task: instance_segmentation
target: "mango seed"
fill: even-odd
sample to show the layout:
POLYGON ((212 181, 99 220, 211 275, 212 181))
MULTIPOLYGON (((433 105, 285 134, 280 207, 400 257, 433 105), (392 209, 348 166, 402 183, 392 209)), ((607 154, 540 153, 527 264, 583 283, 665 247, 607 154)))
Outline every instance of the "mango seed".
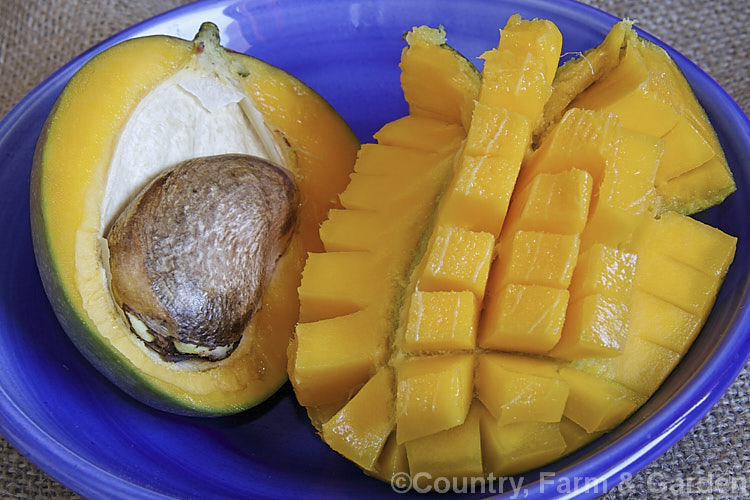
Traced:
POLYGON ((144 188, 126 207, 114 221, 106 236, 110 257, 111 289, 116 303, 123 311, 132 331, 167 361, 202 358, 214 361, 227 357, 239 343, 245 326, 260 306, 263 292, 270 278, 277 260, 285 250, 295 225, 299 198, 293 175, 285 169, 259 157, 237 154, 226 154, 187 160, 162 173, 144 188))

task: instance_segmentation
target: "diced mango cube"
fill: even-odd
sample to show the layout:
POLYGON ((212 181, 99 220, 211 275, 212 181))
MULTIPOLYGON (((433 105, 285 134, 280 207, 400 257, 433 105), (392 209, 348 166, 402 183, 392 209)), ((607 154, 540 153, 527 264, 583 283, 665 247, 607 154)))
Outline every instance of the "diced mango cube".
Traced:
POLYGON ((295 368, 291 371, 296 395, 301 405, 315 406, 342 401, 375 373, 376 366, 383 361, 389 329, 389 324, 385 315, 370 308, 349 315, 308 323, 298 323, 295 335, 296 351, 289 364, 295 368))
POLYGON ((672 258, 650 250, 639 250, 634 285, 703 319, 709 312, 714 300, 721 281, 718 277, 708 275, 690 266, 672 258))
POLYGON ((583 428, 586 432, 592 433, 609 430, 621 422, 641 405, 645 399, 632 391, 616 383, 598 378, 593 375, 568 367, 564 367, 560 369, 560 377, 569 384, 569 393, 564 415, 583 428))
POLYGON ((595 244, 580 254, 569 288, 572 301, 589 295, 598 294, 615 299, 623 303, 627 303, 630 297, 637 261, 637 255, 626 251, 600 244, 595 244))
POLYGON ((663 150, 663 144, 661 140, 653 136, 623 129, 620 136, 618 149, 613 160, 607 163, 597 197, 592 204, 589 220, 582 238, 583 245, 588 246, 589 242, 599 242, 615 246, 627 241, 631 235, 642 223, 647 213, 653 211, 656 201, 656 192, 654 188, 654 179, 663 150))
POLYGON ((526 285, 508 284, 497 293, 485 298, 479 331, 479 344, 481 348, 509 351, 535 353, 544 353, 553 348, 559 341, 565 319, 565 314, 568 302, 568 290, 535 285, 526 285))
POLYGON ((663 138, 665 145, 664 153, 655 180, 657 187, 678 176, 700 166, 714 157, 715 153, 711 146, 687 119, 681 118, 677 123, 663 138))
POLYGON ((395 432, 392 432, 386 441, 375 466, 372 472, 374 476, 386 482, 391 482, 400 474, 409 474, 409 467, 405 445, 397 443, 395 432))
POLYGON ((588 216, 592 190, 591 176, 583 170, 573 169, 553 174, 540 173, 520 192, 514 195, 505 226, 505 231, 523 230, 563 234, 579 234, 585 226, 588 216))
POLYGON ((596 109, 615 114, 621 123, 623 127, 652 135, 656 137, 661 137, 668 133, 676 124, 679 118, 678 114, 671 105, 663 100, 659 95, 644 88, 638 88, 627 95, 610 104, 596 109))
POLYGON ((550 352, 550 356, 561 359, 577 359, 589 357, 606 357, 617 356, 623 349, 627 326, 628 310, 627 304, 600 294, 594 294, 570 303, 568 307, 560 341, 550 352))
POLYGON ((719 203, 736 190, 736 186, 730 170, 722 158, 715 157, 699 167, 672 179, 656 188, 658 192, 662 197, 664 208, 689 215, 703 210, 719 203))
POLYGON ((509 283, 548 286, 564 289, 568 287, 578 258, 579 240, 578 235, 563 235, 559 234, 520 230, 505 239, 501 237, 498 247, 498 255, 496 264, 492 267, 490 280, 493 281, 493 289, 500 289, 502 285, 509 283))
POLYGON ((465 420, 473 394, 473 377, 474 363, 472 354, 460 355, 409 358, 397 366, 396 426, 397 440, 399 444, 436 433, 460 425, 465 420))
POLYGON ((479 301, 483 297, 493 253, 494 237, 488 233, 470 231, 459 228, 447 226, 438 226, 434 234, 419 281, 419 288, 424 291, 460 291, 467 290, 472 291, 479 301))
POLYGON ((555 173, 569 170, 573 168, 587 171, 592 177, 595 197, 602 179, 606 163, 614 158, 622 129, 616 117, 611 114, 574 108, 568 111, 531 157, 519 174, 517 189, 522 189, 530 183, 536 175, 542 172, 555 173))
POLYGON ((404 147, 427 152, 434 152, 458 149, 459 144, 465 136, 465 132, 462 126, 437 119, 412 115, 408 115, 385 125, 373 135, 379 144, 404 147))
MULTIPOLYGON (((657 45, 644 40, 637 40, 639 51, 650 72, 650 90, 666 98, 679 113, 713 150, 715 156, 698 167, 686 172, 685 167, 677 168, 685 173, 657 185, 657 190, 665 199, 667 207, 676 211, 687 214, 695 213, 721 202, 724 198, 736 190, 736 185, 722 152, 720 143, 704 111, 694 95, 690 86, 679 68, 663 49, 657 45)), ((691 150, 701 150, 706 151, 698 140, 685 150, 667 147, 674 156, 681 156, 691 150)), ((675 164, 679 167, 680 162, 676 160, 675 164)))
POLYGON ((567 417, 563 417, 560 423, 560 431, 566 443, 566 449, 565 454, 575 451, 598 438, 604 433, 602 432, 588 433, 583 428, 567 417))
POLYGON ((670 104, 662 99, 658 93, 648 88, 650 74, 636 46, 632 43, 628 43, 616 67, 574 99, 570 106, 615 113, 624 127, 660 137, 667 133, 677 123, 678 115, 670 104))
POLYGON ((530 126, 527 119, 521 115, 502 108, 485 105, 481 101, 476 103, 473 111, 471 125, 467 137, 463 154, 473 156, 494 156, 501 157, 507 164, 520 166, 530 138, 530 126))
POLYGON ((608 105, 623 98, 642 87, 649 77, 649 72, 637 48, 632 44, 626 44, 617 66, 576 97, 570 106, 596 110, 602 109, 608 105))
MULTIPOLYGON (((387 209, 403 209, 418 204, 429 202, 435 198, 440 186, 441 176, 435 173, 421 175, 409 180, 401 179, 397 176, 380 175, 357 172, 351 174, 351 180, 347 187, 339 196, 342 205, 348 209, 370 210, 387 209), (400 189, 393 188, 400 185, 400 189)), ((449 160, 445 160, 442 168, 449 164, 449 160)), ((442 167, 436 167, 438 171, 442 167)))
POLYGON ((702 322, 700 318, 648 293, 635 289, 632 295, 630 307, 630 319, 628 333, 629 338, 635 336, 662 346, 682 355, 686 353, 700 330, 702 322))
POLYGON ((736 247, 736 238, 725 233, 718 229, 686 216, 672 212, 663 213, 658 219, 649 218, 640 233, 638 243, 639 248, 647 249, 663 254, 712 276, 723 276, 733 260, 736 247))
POLYGON ((542 466, 560 457, 566 451, 566 444, 561 433, 559 423, 532 422, 521 422, 500 426, 486 409, 480 421, 482 444, 482 452, 486 471, 491 471, 494 475, 505 477, 518 474, 534 468, 542 466))
POLYGON ((441 163, 446 155, 437 153, 431 153, 402 147, 377 144, 363 144, 360 149, 354 167, 355 172, 366 174, 387 176, 397 182, 409 182, 421 177, 441 163))
MULTIPOLYGON (((405 443, 410 473, 413 479, 433 481, 439 478, 471 478, 484 476, 483 469, 480 432, 480 413, 479 404, 475 402, 470 407, 464 422, 460 425, 429 436, 412 440, 405 443)), ((418 483, 420 487, 426 487, 426 483, 418 483)))
POLYGON ((477 395, 484 405, 497 420, 498 426, 518 422, 560 422, 568 394, 567 383, 558 378, 556 364, 547 360, 500 354, 482 354, 479 358, 475 383, 477 395))
POLYGON ((383 447, 394 426, 393 415, 394 398, 393 389, 393 375, 390 368, 384 366, 372 377, 342 409, 322 426, 322 438, 336 451, 366 470, 372 470, 383 447))
POLYGON ((468 128, 471 109, 479 91, 480 83, 480 75, 464 57, 457 57, 454 51, 445 45, 445 32, 442 28, 434 29, 423 26, 412 29, 406 36, 409 47, 403 51, 400 64, 401 71, 401 85, 406 100, 409 104, 410 114, 435 118, 452 123, 461 124, 468 128))
MULTIPOLYGON (((396 212, 388 210, 365 210, 331 209, 328 213, 328 217, 322 224, 319 231, 321 239, 327 252, 378 251, 382 249, 394 253, 394 247, 414 247, 407 242, 416 240, 419 236, 414 234, 415 228, 423 226, 426 215, 427 207, 420 206, 396 212)), ((413 253, 410 248, 409 255, 413 253)))
POLYGON ((497 238, 503 225, 521 162, 511 163, 501 156, 483 156, 479 157, 462 155, 457 172, 441 203, 437 224, 458 226, 465 229, 490 233, 497 238))
POLYGON ((628 335, 623 352, 620 356, 614 358, 582 360, 580 364, 580 368, 601 378, 613 381, 646 397, 654 393, 678 363, 680 359, 680 354, 660 345, 651 342, 635 335, 628 335))
POLYGON ((309 254, 298 291, 300 299, 300 322, 310 322, 345 315, 363 309, 369 304, 384 290, 385 280, 377 273, 378 263, 375 255, 370 252, 328 252, 309 254))
POLYGON ((415 291, 412 295, 408 314, 406 330, 401 348, 407 352, 413 353, 452 350, 466 350, 473 349, 476 344, 476 336, 479 307, 476 297, 471 291, 433 292, 415 291))
POLYGON ((481 57, 485 60, 482 75, 482 84, 479 96, 479 102, 492 107, 503 108, 521 115, 527 119, 532 126, 538 122, 543 110, 544 105, 551 93, 551 81, 546 80, 547 63, 532 57, 529 51, 521 52, 514 50, 502 49, 502 38, 498 48, 485 52, 481 57))
POLYGON ((531 53, 531 57, 544 62, 544 76, 546 81, 551 83, 558 68, 562 43, 562 36, 556 25, 551 21, 544 19, 523 20, 519 14, 514 14, 508 20, 505 27, 501 31, 501 36, 498 48, 521 54, 531 53))

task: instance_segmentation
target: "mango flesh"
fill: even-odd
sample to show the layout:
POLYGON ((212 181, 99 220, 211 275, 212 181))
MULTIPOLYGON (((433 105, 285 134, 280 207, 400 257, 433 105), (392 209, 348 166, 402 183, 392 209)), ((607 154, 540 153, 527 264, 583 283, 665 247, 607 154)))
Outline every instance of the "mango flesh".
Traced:
MULTIPOLYGON (((460 99, 453 94, 464 72, 456 69, 462 60, 444 46, 443 32, 419 27, 406 40, 421 39, 419 50, 406 47, 401 58, 434 56, 430 62, 402 64, 402 84, 412 114, 386 125, 375 136, 379 147, 397 144, 410 151, 401 157, 444 153, 451 167, 433 167, 423 172, 439 186, 421 199, 413 186, 393 183, 388 194, 385 182, 369 180, 384 196, 373 198, 367 217, 387 212, 390 204, 404 217, 373 225, 373 233, 393 239, 372 238, 372 249, 360 246, 368 238, 359 227, 336 233, 335 253, 351 244, 347 251, 394 255, 391 260, 380 260, 379 277, 368 280, 368 298, 377 290, 387 290, 355 314, 363 314, 379 304, 379 315, 366 328, 369 338, 377 338, 379 360, 365 363, 373 378, 346 381, 351 396, 342 398, 344 377, 325 384, 304 376, 304 366, 290 361, 291 380, 301 403, 308 392, 332 395, 306 407, 312 420, 332 448, 384 482, 405 471, 424 482, 423 472, 445 477, 508 476, 539 467, 581 447, 620 424, 653 394, 689 347, 705 320, 734 255, 736 239, 673 210, 662 188, 676 186, 662 164, 669 148, 667 135, 684 117, 709 145, 713 144, 676 74, 664 72, 658 88, 674 91, 666 101, 642 81, 655 79, 650 56, 627 23, 617 24, 601 46, 588 53, 594 72, 587 76, 578 61, 556 70, 562 38, 552 22, 512 17, 502 31, 499 46, 484 54, 485 66, 480 87, 466 86, 460 99), (429 103, 412 104, 422 75, 450 79, 434 86, 453 93, 434 105, 452 104, 455 110, 426 113, 429 103), (368 395, 386 371, 393 372, 392 414, 359 418, 364 397, 378 410, 385 391, 368 395), (363 435, 373 436, 359 450, 324 432, 345 419, 355 443, 363 435), (664 112, 646 128, 633 129, 628 122, 653 103, 664 112), (400 241, 394 235, 407 225, 411 232, 400 241), (466 103, 474 99, 473 109, 467 114, 466 103)), ((352 220, 364 220, 363 208, 332 212, 320 234, 331 235, 348 210, 352 220)), ((354 362, 363 351, 354 348, 335 360, 322 348, 318 359, 335 373, 337 364, 354 362)), ((681 201, 693 207, 713 202, 712 194, 697 189, 681 201)), ((310 324, 301 323, 290 354, 306 344, 310 324)), ((345 200, 367 188, 354 180, 341 196, 345 200)), ((326 285, 307 280, 306 269, 300 293, 326 285)), ((349 329, 353 343, 365 343, 361 332, 349 329)))
POLYGON ((35 157, 31 184, 32 226, 36 253, 43 281, 61 323, 75 344, 99 370, 133 397, 162 410, 195 415, 218 415, 237 412, 263 401, 285 381, 286 348, 298 314, 297 288, 307 251, 323 249, 316 228, 333 205, 330 201, 346 184, 358 143, 347 126, 324 100, 294 77, 255 58, 219 49, 216 35, 216 48, 245 94, 264 118, 270 121, 297 148, 295 173, 306 201, 297 232, 277 266, 258 311, 234 354, 212 368, 177 370, 151 355, 134 338, 109 297, 99 249, 103 201, 108 172, 115 150, 116 139, 139 103, 162 84, 196 62, 199 54, 193 42, 162 36, 133 39, 98 54, 77 73, 64 90, 46 124, 35 157))

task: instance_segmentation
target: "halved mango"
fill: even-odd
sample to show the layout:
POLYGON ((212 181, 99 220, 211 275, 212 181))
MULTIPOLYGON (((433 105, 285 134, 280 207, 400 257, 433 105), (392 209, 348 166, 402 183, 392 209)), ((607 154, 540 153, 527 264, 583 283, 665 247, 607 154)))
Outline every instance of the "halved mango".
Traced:
MULTIPOLYGON (((307 252, 323 249, 316 230, 347 181, 359 142, 336 112, 317 94, 294 77, 257 59, 220 48, 216 26, 206 24, 193 42, 165 36, 153 36, 129 40, 104 51, 85 64, 64 89, 40 137, 31 178, 31 219, 34 244, 42 278, 55 310, 69 336, 86 357, 113 382, 139 400, 162 410, 191 415, 218 415, 238 412, 264 400, 285 382, 286 348, 297 317, 298 301, 296 290, 307 252), (293 169, 304 201, 295 238, 280 261, 264 296, 261 308, 242 338, 249 339, 226 360, 211 367, 186 366, 164 361, 134 336, 112 300, 102 258, 102 220, 105 209, 108 176, 119 146, 118 141, 141 103, 163 91, 182 92, 200 108, 200 102, 177 84, 188 76, 201 77, 195 71, 211 59, 224 80, 223 95, 241 96, 240 102, 225 103, 247 123, 242 106, 253 109, 252 119, 271 125, 292 145, 298 159, 293 169)), ((200 156, 161 135, 145 133, 148 146, 140 142, 138 150, 157 151, 200 156)), ((226 143, 226 134, 212 142, 213 154, 230 152, 215 149, 226 143)), ((209 117, 223 110, 197 109, 209 117)), ((186 111, 185 107, 175 106, 167 110, 176 113, 186 111)), ((161 161, 170 161, 167 153, 155 156, 161 161)), ((172 121, 161 132, 175 130, 172 121)), ((164 113, 149 116, 157 123, 164 113)), ((129 182, 138 175, 122 175, 129 182)), ((196 129, 192 121, 184 132, 196 129)), ((231 126, 223 132, 237 131, 231 126)))

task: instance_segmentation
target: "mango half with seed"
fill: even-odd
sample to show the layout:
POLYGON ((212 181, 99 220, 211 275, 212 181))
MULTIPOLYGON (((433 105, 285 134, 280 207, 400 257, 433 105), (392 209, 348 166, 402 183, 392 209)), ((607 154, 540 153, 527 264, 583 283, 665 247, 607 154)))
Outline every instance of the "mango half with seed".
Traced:
POLYGON ((98 369, 129 394, 158 409, 190 415, 220 415, 241 411, 264 400, 286 381, 286 349, 298 315, 297 285, 307 252, 323 249, 316 230, 345 184, 359 144, 347 125, 321 97, 294 77, 259 60, 221 48, 216 27, 206 23, 192 42, 161 35, 129 40, 94 56, 70 81, 57 102, 40 137, 32 171, 31 208, 34 246, 44 286, 60 321, 73 342, 98 369))
POLYGON ((553 22, 512 16, 501 31, 499 45, 483 54, 484 66, 480 80, 467 60, 445 45, 445 32, 422 26, 409 31, 401 58, 402 86, 411 113, 383 126, 374 136, 378 143, 362 145, 349 184, 339 197, 344 208, 331 210, 319 230, 326 251, 309 254, 299 291, 302 311, 289 352, 289 375, 296 394, 325 443, 369 474, 388 482, 409 473, 414 481, 517 475, 561 458, 620 424, 656 391, 700 332, 734 256, 737 239, 685 215, 719 202, 734 190, 734 182, 705 114, 667 55, 639 39, 628 22, 617 24, 601 46, 558 69, 562 37, 553 22), (683 147, 688 137, 704 141, 692 148, 683 147), (422 91, 423 82, 430 82, 431 92, 422 91))

